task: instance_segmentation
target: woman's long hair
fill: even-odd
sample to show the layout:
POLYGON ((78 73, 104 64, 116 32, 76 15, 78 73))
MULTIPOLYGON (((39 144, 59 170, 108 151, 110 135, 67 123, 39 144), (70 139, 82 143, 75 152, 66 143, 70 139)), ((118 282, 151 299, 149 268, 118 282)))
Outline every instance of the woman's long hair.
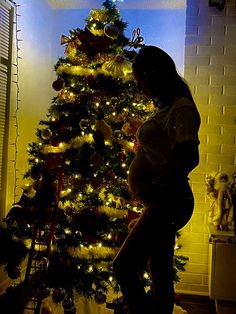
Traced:
POLYGON ((178 96, 187 97, 190 101, 194 102, 191 92, 187 84, 184 80, 178 73, 174 62, 172 58, 165 52, 161 49, 155 46, 146 46, 141 48, 135 58, 132 65, 134 74, 136 78, 140 81, 145 81, 145 85, 149 88, 154 98, 156 96, 160 98, 160 100, 170 100, 178 96))

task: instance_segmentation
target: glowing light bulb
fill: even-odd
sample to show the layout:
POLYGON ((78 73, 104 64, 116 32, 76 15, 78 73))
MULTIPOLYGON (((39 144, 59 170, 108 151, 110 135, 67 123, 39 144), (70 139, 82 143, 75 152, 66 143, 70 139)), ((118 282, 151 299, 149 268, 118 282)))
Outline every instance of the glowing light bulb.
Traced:
POLYGON ((71 230, 68 228, 67 228, 64 230, 66 234, 71 234, 71 230))
POLYGON ((111 276, 107 279, 111 282, 113 281, 113 277, 111 276))
POLYGON ((147 272, 145 272, 144 271, 143 278, 148 279, 149 279, 149 276, 147 272))
POLYGON ((88 271, 91 272, 93 271, 93 267, 91 266, 89 266, 88 271))
POLYGON ((39 159, 37 158, 35 158, 35 162, 38 163, 39 161, 39 159))
POLYGON ((127 164, 123 163, 121 164, 122 168, 125 168, 127 166, 125 165, 127 164))
POLYGON ((108 239, 111 239, 112 237, 111 233, 110 235, 109 233, 107 236, 108 239))

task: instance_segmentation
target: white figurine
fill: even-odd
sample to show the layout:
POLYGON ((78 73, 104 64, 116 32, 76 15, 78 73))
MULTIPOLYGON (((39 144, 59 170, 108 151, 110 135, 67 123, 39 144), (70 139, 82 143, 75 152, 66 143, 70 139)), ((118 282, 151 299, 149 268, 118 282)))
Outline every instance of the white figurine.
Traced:
POLYGON ((207 195, 212 201, 209 212, 208 221, 216 226, 216 230, 229 230, 229 226, 232 224, 233 218, 233 208, 232 197, 230 191, 230 187, 229 176, 225 173, 218 173, 214 175, 208 175, 206 179, 207 183, 207 195))

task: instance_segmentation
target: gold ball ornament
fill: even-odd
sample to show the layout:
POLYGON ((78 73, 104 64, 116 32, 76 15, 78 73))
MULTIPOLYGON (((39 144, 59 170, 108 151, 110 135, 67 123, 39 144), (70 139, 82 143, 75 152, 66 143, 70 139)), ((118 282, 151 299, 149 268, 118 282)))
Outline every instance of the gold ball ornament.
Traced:
POLYGON ((47 140, 51 138, 52 134, 52 131, 48 128, 44 128, 46 129, 41 130, 41 138, 45 140, 47 140))
POLYGON ((116 39, 119 33, 119 32, 117 28, 114 23, 111 22, 107 24, 104 27, 104 34, 108 37, 114 40, 115 39, 116 39))
POLYGON ((89 119, 81 119, 79 123, 80 128, 83 130, 84 130, 88 129, 91 125, 91 120, 89 119))

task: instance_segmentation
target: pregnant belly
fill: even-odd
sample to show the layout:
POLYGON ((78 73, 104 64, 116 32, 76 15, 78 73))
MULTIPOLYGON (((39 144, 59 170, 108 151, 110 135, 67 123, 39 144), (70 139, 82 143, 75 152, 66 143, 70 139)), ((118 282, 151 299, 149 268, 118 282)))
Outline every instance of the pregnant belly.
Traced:
POLYGON ((128 182, 130 191, 135 194, 135 193, 138 189, 142 189, 145 185, 151 184, 156 178, 157 176, 153 168, 149 162, 146 158, 144 154, 140 153, 136 155, 131 164, 129 170, 128 182))

